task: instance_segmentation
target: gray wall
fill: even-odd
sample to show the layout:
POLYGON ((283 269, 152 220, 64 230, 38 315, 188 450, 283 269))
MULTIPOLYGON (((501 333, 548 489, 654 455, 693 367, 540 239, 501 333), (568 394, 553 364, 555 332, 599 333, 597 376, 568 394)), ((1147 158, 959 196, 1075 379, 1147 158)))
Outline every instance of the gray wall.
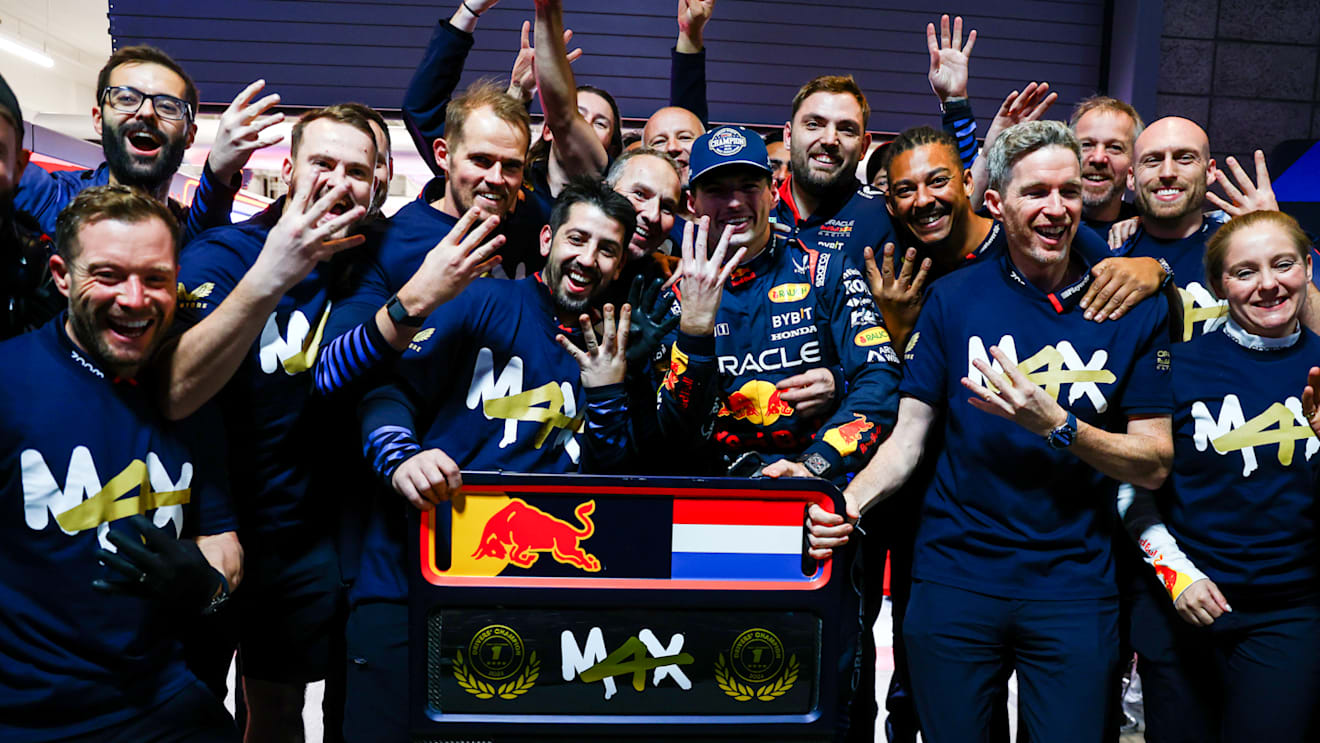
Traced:
POLYGON ((1267 154, 1283 140, 1320 137, 1320 3, 1315 0, 1164 0, 1157 106, 1158 115, 1180 115, 1201 123, 1208 131, 1213 153, 1222 165, 1224 157, 1231 154, 1248 163, 1252 150, 1259 148, 1267 154))

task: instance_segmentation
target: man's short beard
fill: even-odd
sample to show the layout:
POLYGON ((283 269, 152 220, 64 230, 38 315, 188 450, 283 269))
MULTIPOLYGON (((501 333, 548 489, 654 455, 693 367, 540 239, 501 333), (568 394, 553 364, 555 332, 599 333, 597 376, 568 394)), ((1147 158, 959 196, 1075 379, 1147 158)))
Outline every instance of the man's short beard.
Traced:
POLYGON ((1123 194, 1126 190, 1126 185, 1121 182, 1116 180, 1112 184, 1109 190, 1102 197, 1098 198, 1091 196, 1090 197, 1084 189, 1082 195, 1084 211, 1088 211, 1102 208, 1108 205, 1116 198, 1121 199, 1123 194))
POLYGON ((111 172, 118 183, 141 188, 149 192, 153 192, 170 181, 179 168, 186 150, 185 139, 172 139, 165 136, 164 132, 145 124, 134 126, 130 124, 123 125, 131 131, 151 131, 160 136, 164 143, 154 160, 148 163, 139 163, 127 150, 126 144, 128 133, 106 121, 102 127, 102 142, 104 154, 111 172))
POLYGON ((827 178, 815 175, 809 166, 807 154, 803 153, 791 153, 791 175, 794 183, 810 194, 824 195, 851 186, 855 179, 856 162, 850 166, 845 162, 833 177, 827 178))

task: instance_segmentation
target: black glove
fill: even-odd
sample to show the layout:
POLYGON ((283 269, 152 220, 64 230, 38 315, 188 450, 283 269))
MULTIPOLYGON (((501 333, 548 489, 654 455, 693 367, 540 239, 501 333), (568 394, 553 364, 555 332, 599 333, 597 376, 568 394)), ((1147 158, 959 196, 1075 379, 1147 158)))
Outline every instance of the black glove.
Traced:
POLYGON ((632 308, 628 346, 626 350, 626 360, 630 366, 650 361, 652 356, 659 347, 664 337, 678 325, 681 317, 668 315, 673 296, 669 291, 661 294, 660 290, 664 282, 659 278, 654 279, 644 293, 645 279, 640 275, 635 277, 630 289, 628 301, 632 308))
POLYGON ((196 613, 208 608, 219 591, 227 592, 227 585, 222 575, 210 565, 194 541, 177 539, 172 533, 157 527, 142 514, 125 519, 126 531, 110 530, 106 537, 119 550, 115 554, 99 548, 97 552, 98 561, 119 575, 93 580, 93 587, 101 591, 126 594, 161 601, 175 606, 183 612, 196 613))

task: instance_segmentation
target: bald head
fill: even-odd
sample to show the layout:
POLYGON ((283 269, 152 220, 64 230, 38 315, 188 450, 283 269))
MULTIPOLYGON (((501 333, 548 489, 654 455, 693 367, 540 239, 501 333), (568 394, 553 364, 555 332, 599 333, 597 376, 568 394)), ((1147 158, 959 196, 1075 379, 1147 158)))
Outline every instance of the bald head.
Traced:
POLYGON ((705 130, 704 125, 696 115, 686 109, 679 107, 666 107, 658 110, 649 118, 644 128, 642 141, 646 146, 669 154, 679 165, 683 183, 687 184, 689 169, 689 157, 692 144, 705 130))
POLYGON ((1166 117, 1152 123, 1137 137, 1129 186, 1135 193, 1137 207, 1145 219, 1164 223, 1171 228, 1176 226, 1178 234, 1200 224, 1200 212, 1207 188, 1215 177, 1215 165, 1209 154, 1208 135, 1196 122, 1180 117, 1166 117))

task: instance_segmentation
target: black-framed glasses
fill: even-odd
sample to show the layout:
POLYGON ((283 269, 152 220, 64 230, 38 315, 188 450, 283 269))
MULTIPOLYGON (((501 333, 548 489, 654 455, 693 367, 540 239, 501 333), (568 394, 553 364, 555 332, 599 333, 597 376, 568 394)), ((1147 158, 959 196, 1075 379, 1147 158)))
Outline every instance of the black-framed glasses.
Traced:
POLYGON ((132 114, 137 112, 145 99, 151 99, 156 115, 163 119, 176 120, 192 119, 192 107, 190 103, 176 97, 165 94, 149 95, 129 86, 113 86, 104 88, 100 99, 119 112, 132 114))

